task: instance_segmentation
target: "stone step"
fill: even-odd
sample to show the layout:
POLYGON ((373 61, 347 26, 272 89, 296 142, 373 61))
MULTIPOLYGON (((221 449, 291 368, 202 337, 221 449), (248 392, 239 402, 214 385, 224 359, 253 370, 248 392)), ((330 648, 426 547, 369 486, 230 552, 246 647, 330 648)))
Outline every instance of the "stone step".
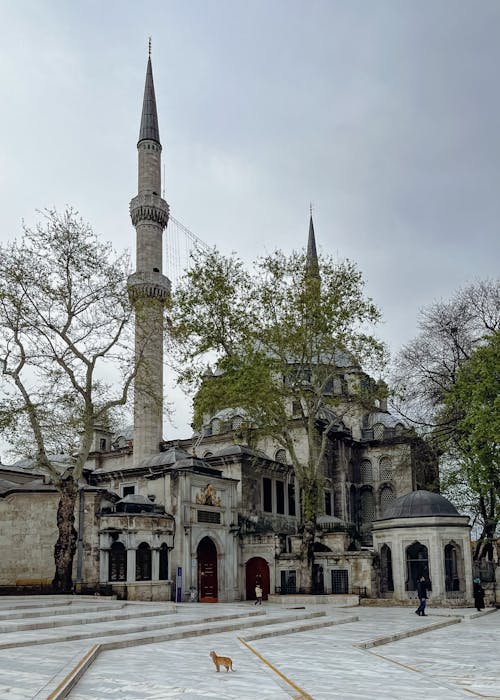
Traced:
POLYGON ((134 607, 130 609, 131 608, 119 609, 111 613, 109 608, 105 608, 103 612, 94 610, 91 612, 85 611, 81 613, 70 611, 63 613, 59 613, 60 617, 50 617, 17 621, 2 621, 0 618, 0 632, 4 633, 68 627, 79 625, 94 624, 140 618, 145 618, 162 616, 175 614, 176 610, 173 607, 169 608, 140 608, 134 607))
MULTIPOLYGON (((139 634, 156 630, 163 630, 173 627, 178 627, 193 624, 194 619, 182 620, 176 619, 170 622, 157 619, 146 623, 140 622, 133 624, 123 624, 111 626, 107 623, 99 621, 87 626, 76 626, 59 627, 55 629, 45 629, 44 633, 34 630, 27 630, 18 632, 6 633, 0 638, 0 650, 4 649, 41 644, 51 644, 55 643, 89 639, 94 640, 120 635, 139 634)), ((205 617, 200 624, 207 622, 215 622, 242 617, 257 616, 264 616, 264 611, 253 611, 247 614, 247 612, 217 615, 205 617)))
MULTIPOLYGON (((21 610, 17 609, 13 611, 0 610, 0 622, 19 619, 42 618, 52 616, 57 616, 90 612, 96 612, 96 605, 86 604, 79 604, 51 607, 46 607, 38 606, 21 610)), ((126 602, 112 602, 100 605, 98 610, 118 610, 122 609, 126 606, 126 602)))
POLYGON ((91 601, 96 604, 108 603, 112 601, 117 601, 116 596, 65 595, 49 595, 45 596, 0 596, 0 610, 6 610, 23 609, 36 607, 41 604, 44 607, 53 607, 66 606, 85 601, 91 601))
POLYGON ((102 650, 108 650, 180 639, 190 637, 224 633, 250 627, 259 627, 288 622, 298 625, 299 621, 303 621, 315 618, 327 617, 324 612, 308 612, 297 613, 279 614, 268 613, 262 616, 251 612, 242 617, 236 617, 217 622, 210 622, 204 621, 188 625, 178 625, 175 630, 162 629, 150 634, 126 634, 116 641, 104 638, 97 638, 92 641, 99 644, 102 650))
POLYGON ((359 616, 355 615, 351 615, 343 617, 325 615, 312 620, 304 620, 292 623, 282 622, 270 625, 264 629, 246 634, 241 637, 244 641, 250 641, 269 637, 286 635, 289 634, 332 626, 351 623, 359 621, 359 616))

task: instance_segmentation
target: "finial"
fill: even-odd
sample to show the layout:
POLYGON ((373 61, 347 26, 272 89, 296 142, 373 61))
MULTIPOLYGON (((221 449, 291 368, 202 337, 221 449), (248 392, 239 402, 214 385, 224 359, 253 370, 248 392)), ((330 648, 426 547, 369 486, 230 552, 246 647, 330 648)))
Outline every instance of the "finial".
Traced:
POLYGON ((310 203, 310 216, 312 217, 313 210, 313 206, 311 201, 310 203))
POLYGON ((149 37, 148 48, 148 54, 150 58, 151 55, 151 36, 149 37))

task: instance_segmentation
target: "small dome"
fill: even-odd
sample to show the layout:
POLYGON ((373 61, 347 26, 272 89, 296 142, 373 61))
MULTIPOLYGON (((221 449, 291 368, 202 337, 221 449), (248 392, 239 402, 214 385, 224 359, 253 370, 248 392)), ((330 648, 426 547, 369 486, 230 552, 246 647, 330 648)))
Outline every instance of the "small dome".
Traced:
POLYGON ((455 506, 442 495, 424 490, 418 490, 399 497, 388 503, 382 513, 381 519, 402 518, 407 518, 427 516, 458 516, 459 514, 455 506))

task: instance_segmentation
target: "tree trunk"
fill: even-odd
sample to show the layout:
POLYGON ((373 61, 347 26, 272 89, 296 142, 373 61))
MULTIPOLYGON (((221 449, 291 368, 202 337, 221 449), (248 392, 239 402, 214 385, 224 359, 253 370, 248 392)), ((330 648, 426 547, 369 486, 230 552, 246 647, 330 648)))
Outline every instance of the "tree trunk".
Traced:
POLYGON ((73 589, 72 574, 73 560, 76 549, 77 533, 74 527, 75 515, 75 507, 78 490, 73 477, 62 482, 60 489, 60 498, 57 513, 57 525, 59 533, 58 539, 54 547, 55 575, 52 584, 56 593, 71 593, 73 589))
POLYGON ((300 592, 303 593, 311 594, 312 590, 313 576, 314 550, 314 546, 316 526, 316 517, 312 518, 303 523, 301 547, 300 548, 300 563, 299 567, 300 575, 300 592))

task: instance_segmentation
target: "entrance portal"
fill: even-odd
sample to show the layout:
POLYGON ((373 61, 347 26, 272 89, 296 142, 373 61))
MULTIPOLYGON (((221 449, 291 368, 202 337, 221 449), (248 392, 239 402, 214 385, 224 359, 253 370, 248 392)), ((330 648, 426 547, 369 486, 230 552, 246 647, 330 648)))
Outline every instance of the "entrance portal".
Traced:
POLYGON ((214 542, 208 537, 204 537, 199 544, 197 550, 198 572, 198 581, 199 601, 203 603, 216 603, 218 599, 217 562, 217 551, 214 542))
POLYGON ((256 584, 259 583, 263 591, 263 600, 267 600, 270 589, 270 582, 269 567, 265 559, 259 557, 255 557, 246 562, 246 600, 256 600, 255 589, 256 584))

